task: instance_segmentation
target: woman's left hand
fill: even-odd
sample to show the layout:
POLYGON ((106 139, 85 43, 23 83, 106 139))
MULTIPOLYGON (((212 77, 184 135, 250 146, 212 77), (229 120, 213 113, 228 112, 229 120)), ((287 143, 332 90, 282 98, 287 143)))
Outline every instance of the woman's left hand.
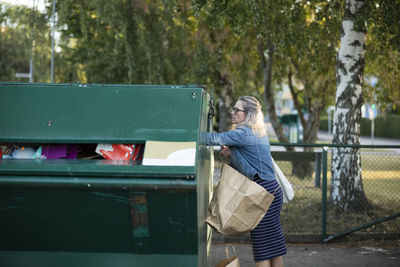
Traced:
POLYGON ((229 147, 225 146, 222 146, 222 150, 220 152, 221 155, 225 157, 229 157, 230 156, 230 152, 229 147))

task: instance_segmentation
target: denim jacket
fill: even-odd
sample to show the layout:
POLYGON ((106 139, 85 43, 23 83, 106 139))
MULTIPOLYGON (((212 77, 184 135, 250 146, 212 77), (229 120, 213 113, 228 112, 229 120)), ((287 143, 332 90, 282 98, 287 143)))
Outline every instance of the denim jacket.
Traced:
POLYGON ((245 126, 241 126, 236 129, 227 132, 217 133, 207 133, 207 145, 221 145, 228 146, 230 151, 230 165, 248 178, 253 179, 257 173, 261 179, 270 180, 275 179, 274 170, 271 158, 269 141, 267 136, 259 137, 254 135, 251 128, 245 126))

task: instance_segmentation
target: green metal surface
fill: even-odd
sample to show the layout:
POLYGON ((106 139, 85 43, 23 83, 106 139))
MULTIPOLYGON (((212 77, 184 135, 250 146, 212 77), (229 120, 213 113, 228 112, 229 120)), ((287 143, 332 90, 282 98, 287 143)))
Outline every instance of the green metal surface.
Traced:
POLYGON ((64 188, 113 188, 142 189, 195 189, 197 182, 194 180, 170 179, 160 178, 161 179, 137 178, 124 178, 104 177, 100 178, 90 177, 66 177, 44 176, 0 176, 0 186, 5 187, 19 186, 34 187, 48 186, 49 185, 64 188))
POLYGON ((167 190, 151 190, 147 191, 116 189, 111 190, 91 188, 73 190, 51 186, 40 187, 1 187, 0 192, 0 198, 1 208, 0 219, 2 226, 0 230, 0 250, 78 251, 135 253, 150 254, 156 253, 189 254, 197 254, 197 226, 196 193, 193 189, 184 191, 180 188, 167 190), (140 203, 146 210, 145 214, 138 215, 134 203, 140 203), (143 231, 147 231, 148 245, 143 240, 143 231), (143 225, 134 224, 137 220, 147 222, 143 225), (142 198, 136 200, 139 192, 142 198))
POLYGON ((198 139, 198 133, 200 118, 200 107, 204 90, 199 87, 177 88, 177 86, 113 86, 73 85, 13 84, 1 83, 0 88, 0 142, 59 143, 97 143, 102 142, 125 143, 143 142, 147 140, 170 141, 194 141, 198 139))
POLYGON ((322 241, 325 240, 327 233, 326 227, 327 217, 327 147, 323 147, 322 158, 323 167, 322 184, 322 233, 322 241))
MULTIPOLYGON (((211 266, 211 249, 212 235, 211 229, 205 222, 208 204, 211 199, 211 194, 213 186, 213 161, 212 154, 213 156, 212 146, 206 146, 206 135, 203 134, 199 137, 202 138, 199 143, 198 157, 202 159, 199 163, 197 170, 196 177, 198 177, 197 182, 197 204, 197 218, 198 244, 205 244, 198 247, 199 262, 197 266, 211 266)), ((208 129, 208 127, 212 121, 210 120, 202 120, 200 123, 200 129, 208 129)), ((208 100, 203 102, 203 114, 208 110, 208 100)))
POLYGON ((43 175, 66 176, 76 176, 117 177, 157 177, 189 178, 193 178, 195 173, 196 166, 144 166, 132 161, 95 160, 68 160, 64 159, 50 160, 42 160, 38 159, 34 160, 24 159, 20 159, 16 160, 0 160, 0 175, 43 175))
POLYGON ((324 244, 325 243, 333 240, 337 238, 342 237, 349 234, 360 230, 365 229, 377 224, 381 223, 400 217, 400 213, 397 213, 390 216, 376 220, 372 222, 353 228, 345 231, 338 234, 328 236, 328 237, 323 239, 324 244))

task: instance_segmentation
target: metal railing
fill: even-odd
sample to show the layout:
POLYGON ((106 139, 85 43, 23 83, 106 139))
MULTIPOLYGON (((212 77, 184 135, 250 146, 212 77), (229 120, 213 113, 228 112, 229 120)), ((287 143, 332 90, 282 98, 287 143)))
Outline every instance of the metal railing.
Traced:
POLYGON ((283 206, 281 217, 284 234, 320 234, 322 242, 328 242, 334 239, 356 231, 363 232, 367 234, 385 234, 400 233, 400 225, 399 221, 400 211, 400 161, 400 146, 364 145, 303 144, 271 143, 272 149, 271 153, 277 163, 292 185, 295 191, 295 196, 291 202, 283 206), (332 203, 330 196, 331 182, 331 157, 333 148, 355 148, 361 150, 361 174, 364 193, 368 201, 356 209, 342 210, 332 203), (287 152, 285 147, 293 147, 295 151, 287 152))

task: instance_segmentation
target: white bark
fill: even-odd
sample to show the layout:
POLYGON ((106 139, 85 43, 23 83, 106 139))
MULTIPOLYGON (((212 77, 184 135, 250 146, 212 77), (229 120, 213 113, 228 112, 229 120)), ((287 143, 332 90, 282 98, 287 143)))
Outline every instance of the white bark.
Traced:
MULTIPOLYGON (((337 77, 336 103, 333 126, 333 144, 359 144, 362 97, 362 80, 364 65, 365 42, 366 36, 365 32, 356 29, 354 20, 363 6, 365 1, 346 0, 345 16, 342 25, 342 32, 340 49, 338 53, 336 79, 337 77)), ((362 186, 360 152, 358 148, 334 148, 332 154, 331 201, 342 209, 347 209, 351 202, 356 201, 360 197, 366 200, 362 186)))

